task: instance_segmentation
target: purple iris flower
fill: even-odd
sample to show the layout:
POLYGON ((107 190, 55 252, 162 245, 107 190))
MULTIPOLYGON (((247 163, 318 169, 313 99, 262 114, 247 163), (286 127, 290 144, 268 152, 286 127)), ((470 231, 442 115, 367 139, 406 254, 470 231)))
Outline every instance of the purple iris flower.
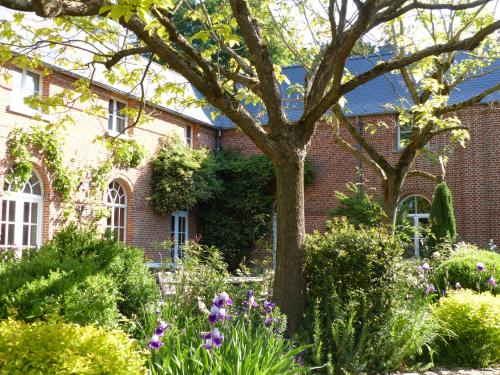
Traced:
POLYGON ((428 263, 424 263, 421 267, 420 265, 420 269, 424 270, 425 271, 430 270, 431 267, 430 266, 428 263))
POLYGON ((216 320, 217 321, 219 314, 219 309, 218 307, 214 305, 214 307, 213 305, 209 314, 208 319, 210 324, 215 324, 216 320))
POLYGON ((219 308, 218 317, 217 315, 218 320, 223 321, 227 319, 228 317, 227 313, 225 308, 219 308))
POLYGON ((264 321, 264 325, 269 329, 271 326, 273 322, 273 318, 269 316, 267 317, 266 317, 264 321))
POLYGON ((155 311, 156 315, 160 315, 161 314, 161 310, 158 306, 158 309, 157 307, 155 311))
POLYGON ((436 289, 432 283, 428 284, 427 284, 425 291, 426 296, 427 295, 431 293, 436 292, 436 289))
POLYGON ((255 296, 253 295, 255 294, 253 290, 248 290, 247 293, 247 297, 248 299, 255 296))
POLYGON ((477 270, 481 272, 485 270, 485 267, 483 263, 482 262, 478 262, 476 266, 477 270))
POLYGON ((276 304, 268 301, 265 301, 264 304, 264 308, 267 313, 271 313, 276 306, 276 304))
POLYGON ((215 347, 216 348, 221 347, 222 343, 224 337, 216 326, 215 326, 211 332, 204 333, 202 336, 205 341, 205 343, 201 346, 204 348, 208 350, 210 350, 215 347))
POLYGON ((462 288, 461 284, 458 282, 456 282, 455 286, 455 290, 456 288, 457 290, 462 288))
POLYGON ((497 285, 497 284, 496 280, 492 277, 490 277, 487 282, 489 286, 494 287, 498 286, 497 285))
POLYGON ((161 320, 156 328, 154 333, 160 337, 163 336, 164 332, 172 325, 169 323, 164 322, 166 321, 161 320))
POLYGON ((148 346, 151 349, 158 349, 164 345, 164 343, 160 341, 160 336, 156 335, 158 334, 153 334, 148 346))
POLYGON ((218 297, 217 295, 213 301, 213 304, 218 307, 228 306, 233 304, 233 302, 232 300, 226 292, 223 292, 218 295, 218 297))

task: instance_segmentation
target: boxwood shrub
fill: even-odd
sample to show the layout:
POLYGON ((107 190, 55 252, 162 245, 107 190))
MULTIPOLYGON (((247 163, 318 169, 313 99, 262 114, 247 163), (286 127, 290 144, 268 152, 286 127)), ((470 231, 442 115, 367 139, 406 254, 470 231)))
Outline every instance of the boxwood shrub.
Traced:
POLYGON ((87 375, 98 374, 134 375, 135 374, 146 374, 144 354, 139 351, 137 342, 129 339, 126 334, 120 331, 112 331, 94 326, 80 326, 76 324, 67 324, 60 322, 41 322, 27 323, 10 319, 0 322, 0 374, 83 374, 87 375))
POLYGON ((306 248, 306 274, 308 295, 310 308, 309 312, 310 332, 315 344, 316 360, 319 365, 329 362, 336 372, 360 373, 370 370, 381 370, 376 357, 383 357, 373 352, 380 335, 391 318, 391 309, 396 301, 402 299, 397 284, 399 266, 403 249, 397 239, 393 238, 388 232, 380 228, 357 227, 344 220, 329 221, 327 230, 324 234, 316 232, 308 237, 306 248))
POLYGON ((496 295, 500 290, 500 254, 485 250, 481 250, 472 245, 464 245, 459 248, 459 250, 448 259, 439 264, 434 270, 433 277, 435 285, 442 290, 449 287, 453 288, 458 281, 462 288, 472 289, 476 291, 484 291, 488 290, 496 295), (499 285, 492 287, 487 283, 490 277, 493 277, 499 285), (477 271, 477 264, 480 262, 484 264, 485 270, 481 272, 477 271))
POLYGON ((43 319, 49 315, 60 314, 68 321, 83 324, 92 323, 115 327, 122 316, 128 317, 141 316, 144 306, 156 302, 159 297, 159 289, 154 278, 144 265, 144 255, 141 249, 130 247, 98 234, 91 228, 79 230, 73 227, 68 227, 57 234, 54 239, 29 257, 0 263, 0 319, 5 318, 10 314, 15 314, 18 318, 29 321, 43 319))
POLYGON ((441 298, 434 308, 434 315, 441 320, 452 333, 437 347, 436 362, 443 365, 471 367, 476 368, 499 364, 500 360, 500 299, 487 292, 479 294, 469 290, 461 290, 459 291, 449 291, 447 298, 441 298))

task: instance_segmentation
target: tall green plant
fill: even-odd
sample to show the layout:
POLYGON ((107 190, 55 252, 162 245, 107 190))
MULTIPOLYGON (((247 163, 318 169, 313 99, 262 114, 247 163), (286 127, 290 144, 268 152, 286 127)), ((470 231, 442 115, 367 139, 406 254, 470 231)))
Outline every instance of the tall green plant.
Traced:
POLYGON ((454 242, 456 238, 456 226, 451 193, 445 181, 437 184, 432 204, 430 215, 430 224, 431 234, 430 239, 431 245, 449 241, 454 242))

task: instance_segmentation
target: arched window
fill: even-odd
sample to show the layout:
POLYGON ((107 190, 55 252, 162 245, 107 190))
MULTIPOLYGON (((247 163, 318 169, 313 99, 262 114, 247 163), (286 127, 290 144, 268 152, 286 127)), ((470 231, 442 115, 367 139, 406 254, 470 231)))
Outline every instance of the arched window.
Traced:
POLYGON ((0 229, 0 248, 5 249, 12 248, 16 249, 37 248, 41 245, 42 222, 43 188, 40 179, 34 171, 22 189, 16 190, 12 184, 6 179, 4 183, 4 195, 2 201, 1 226, 0 229))
POLYGON ((406 197, 399 203, 398 212, 398 221, 407 222, 415 227, 413 235, 414 241, 415 256, 419 258, 422 249, 425 231, 428 228, 430 212, 430 203, 425 197, 415 195, 406 197))
POLYGON ((110 214, 107 219, 106 229, 111 231, 115 240, 125 242, 126 240, 126 222, 127 200, 125 192, 121 185, 115 179, 107 187, 106 199, 107 205, 110 210, 110 214))

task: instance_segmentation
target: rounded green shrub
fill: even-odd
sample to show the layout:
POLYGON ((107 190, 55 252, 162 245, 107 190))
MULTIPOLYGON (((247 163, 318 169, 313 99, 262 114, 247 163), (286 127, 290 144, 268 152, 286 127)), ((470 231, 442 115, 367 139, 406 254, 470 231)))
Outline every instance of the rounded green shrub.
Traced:
POLYGON ((100 236, 96 231, 91 229, 77 230, 73 227, 69 227, 56 234, 55 238, 31 256, 0 263, 0 319, 8 317, 11 310, 18 319, 29 321, 44 319, 49 315, 60 314, 68 321, 82 324, 93 323, 113 327, 117 325, 122 315, 129 318, 136 316, 142 317, 145 306, 156 303, 160 297, 159 289, 154 278, 145 265, 143 250, 127 246, 109 238, 100 236))
POLYGON ((475 368, 484 367, 500 363, 500 298, 494 296, 488 292, 479 294, 470 290, 450 291, 447 297, 441 299, 433 309, 434 315, 443 322, 452 333, 447 336, 446 341, 441 341, 437 349, 436 362, 443 365, 471 367, 475 368))
POLYGON ((30 374, 83 374, 87 375, 96 374, 102 374, 129 375, 146 373, 144 355, 139 350, 137 342, 129 339, 126 334, 120 331, 112 331, 94 326, 80 326, 76 324, 67 324, 59 322, 44 322, 26 323, 9 319, 0 323, 0 373, 13 375, 30 374))
POLYGON ((344 220, 329 221, 327 230, 324 234, 316 232, 308 237, 306 248, 306 277, 310 309, 308 319, 311 323, 310 332, 315 344, 315 354, 318 364, 329 362, 339 371, 358 373, 379 367, 373 348, 385 326, 391 317, 391 307, 402 297, 397 289, 398 270, 403 250, 398 241, 382 228, 355 227, 344 220))
POLYGON ((490 290, 493 294, 497 294, 500 290, 500 254, 485 250, 480 250, 476 247, 472 245, 467 245, 462 247, 448 259, 439 264, 434 270, 433 277, 435 285, 441 290, 452 288, 459 282, 462 288, 472 289, 476 291, 483 291, 490 290), (495 287, 488 285, 488 278, 493 277, 499 285, 495 287), (485 268, 482 272, 478 271, 477 266, 479 262, 483 263, 485 268))

